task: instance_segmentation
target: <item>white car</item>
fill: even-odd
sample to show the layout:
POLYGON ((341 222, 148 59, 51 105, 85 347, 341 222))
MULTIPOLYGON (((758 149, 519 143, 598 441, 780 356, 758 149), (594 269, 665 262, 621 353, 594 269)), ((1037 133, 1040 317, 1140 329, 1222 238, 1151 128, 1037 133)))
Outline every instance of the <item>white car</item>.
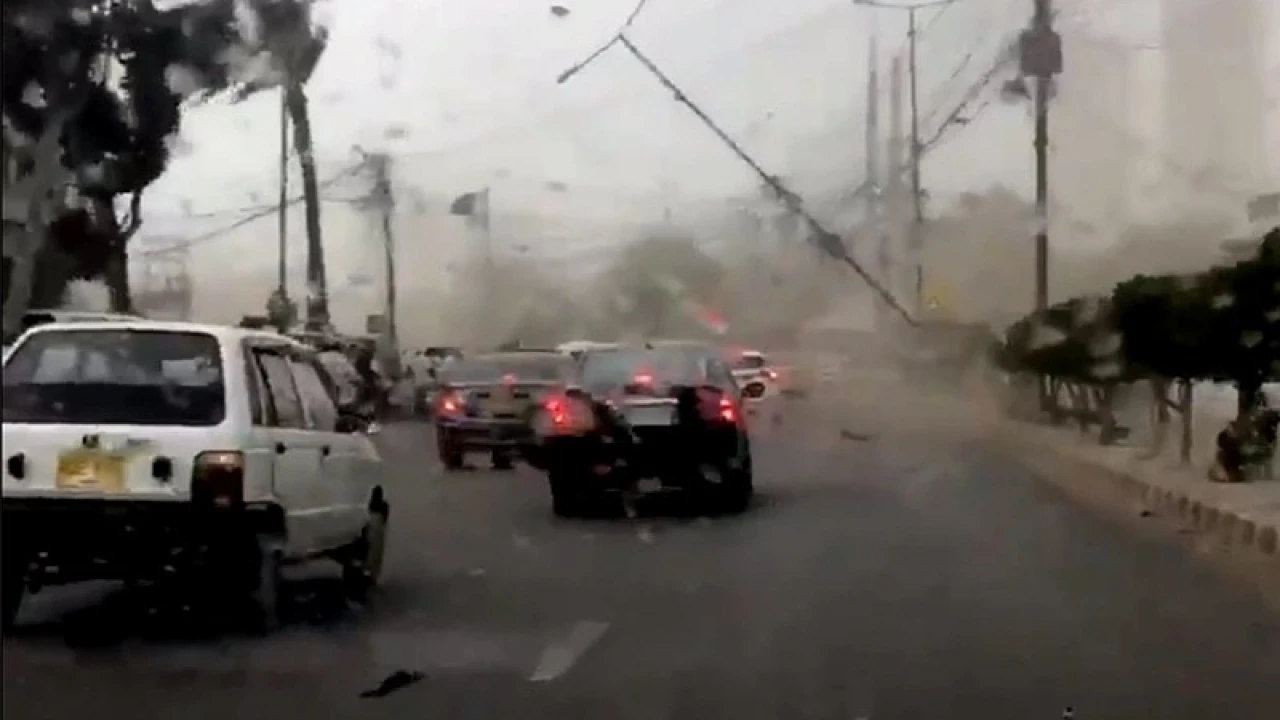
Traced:
POLYGON ((617 347, 617 343, 586 340, 575 340, 562 343, 555 348, 558 353, 569 355, 575 359, 580 359, 583 353, 589 352, 595 350, 603 350, 612 349, 617 347))
POLYGON ((730 359, 733 377, 742 392, 744 401, 756 403, 766 398, 778 394, 777 373, 773 370, 764 354, 758 351, 751 349, 739 351, 736 357, 730 359))
POLYGON ((45 586, 94 579, 196 583, 244 604, 256 625, 266 631, 277 623, 281 565, 322 557, 339 561, 348 591, 362 598, 375 586, 381 571, 390 508, 381 479, 381 460, 363 422, 335 401, 333 383, 311 349, 291 339, 264 331, 178 322, 118 321, 44 324, 23 334, 5 357, 3 379, 3 625, 12 624, 25 594, 45 586))

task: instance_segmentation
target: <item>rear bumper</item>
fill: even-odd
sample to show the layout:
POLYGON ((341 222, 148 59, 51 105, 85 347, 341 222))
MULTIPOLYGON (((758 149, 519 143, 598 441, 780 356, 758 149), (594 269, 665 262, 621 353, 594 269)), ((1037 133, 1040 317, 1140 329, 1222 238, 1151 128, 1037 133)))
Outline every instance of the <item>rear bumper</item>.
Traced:
POLYGON ((664 487, 680 488, 693 486, 700 482, 699 467, 708 463, 722 465, 739 458, 739 436, 737 430, 732 428, 692 429, 673 426, 668 428, 644 428, 636 431, 637 444, 607 443, 599 436, 556 437, 544 440, 536 449, 539 466, 552 473, 560 472, 594 484, 602 491, 628 489, 642 479, 653 478, 660 479, 664 487))
POLYGON ((528 423, 518 421, 464 420, 437 421, 436 431, 441 439, 463 449, 480 448, 515 448, 531 443, 534 434, 528 423))
POLYGON ((5 498, 2 509, 4 563, 20 562, 28 567, 28 579, 34 586, 60 584, 96 579, 124 579, 175 574, 191 567, 238 560, 251 550, 257 533, 279 529, 279 516, 274 508, 252 506, 234 509, 218 509, 198 506, 186 501, 144 501, 37 499, 5 498))

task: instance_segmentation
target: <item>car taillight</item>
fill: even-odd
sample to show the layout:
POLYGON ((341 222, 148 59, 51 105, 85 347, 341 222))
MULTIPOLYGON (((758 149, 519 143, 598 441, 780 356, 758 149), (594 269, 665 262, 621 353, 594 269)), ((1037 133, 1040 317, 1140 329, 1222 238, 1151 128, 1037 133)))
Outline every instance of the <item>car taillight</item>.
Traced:
POLYGON ((740 416, 736 403, 724 393, 717 390, 704 389, 699 391, 698 396, 700 412, 704 420, 711 422, 737 424, 740 416))
POLYGON ((736 407, 732 400, 726 397, 722 397, 719 401, 718 406, 718 419, 726 423, 730 423, 737 424, 739 417, 738 412, 736 407))
POLYGON ((776 380, 778 377, 778 373, 772 369, 766 368, 764 371, 764 375, 771 380, 776 380))
POLYGON ((195 458, 192 477, 191 498, 194 503, 222 509, 227 509, 242 506, 244 499, 244 457, 242 453, 230 451, 211 451, 201 453, 195 458))
POLYGON ((544 399, 542 406, 543 412, 539 419, 540 430, 545 434, 572 434, 589 432, 595 428, 595 417, 593 409, 588 401, 575 397, 558 395, 544 399))
POLYGON ((635 385, 646 386, 651 386, 654 382, 654 378, 652 374, 642 372, 634 375, 633 382, 635 385))
POLYGON ((462 398, 458 393, 452 392, 447 392, 442 395, 439 401, 439 412, 443 415, 454 415, 462 413, 464 408, 464 403, 462 398))

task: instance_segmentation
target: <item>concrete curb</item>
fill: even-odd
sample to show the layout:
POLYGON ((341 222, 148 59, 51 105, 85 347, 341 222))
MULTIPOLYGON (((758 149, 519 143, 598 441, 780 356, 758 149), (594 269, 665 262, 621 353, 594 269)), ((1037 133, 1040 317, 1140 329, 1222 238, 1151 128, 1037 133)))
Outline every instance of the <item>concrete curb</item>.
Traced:
POLYGON ((1055 454, 1059 458, 1088 468, 1107 477, 1119 494, 1132 499, 1154 512, 1163 513, 1179 518, 1197 532, 1215 537, 1227 545, 1246 547, 1268 556, 1280 558, 1280 526, 1257 521, 1241 513, 1212 505, 1188 492, 1154 484, 1132 473, 1084 458, 1052 443, 1040 441, 1036 443, 1055 454))

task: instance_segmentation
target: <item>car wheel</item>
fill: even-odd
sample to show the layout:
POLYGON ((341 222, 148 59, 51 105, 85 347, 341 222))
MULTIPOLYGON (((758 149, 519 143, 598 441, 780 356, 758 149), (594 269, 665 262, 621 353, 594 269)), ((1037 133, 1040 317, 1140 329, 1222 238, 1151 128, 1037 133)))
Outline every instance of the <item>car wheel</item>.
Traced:
POLYGON ((11 557, 3 558, 3 576, 0 580, 0 592, 2 596, 0 600, 0 629, 7 631, 12 628, 26 593, 25 579, 25 563, 21 557, 11 557))
POLYGON ((464 453, 462 449, 454 439, 450 437, 448 433, 438 430, 437 435, 438 454, 441 463, 448 470, 460 470, 464 464, 464 453))
POLYGON ((277 538, 273 536, 258 536, 256 543, 256 571, 253 577, 249 595, 250 629, 257 634, 267 634, 277 629, 280 625, 282 604, 282 575, 283 551, 277 538))
POLYGON ((753 473, 751 456, 748 449, 744 455, 740 464, 736 468, 726 465, 721 468, 721 481, 715 489, 715 503, 719 511, 728 514, 735 514, 743 512, 749 507, 754 491, 753 473))
POLYGON ((560 471, 549 474, 549 482, 552 499, 552 507, 554 515, 562 517, 579 517, 585 514, 587 503, 580 483, 574 475, 560 471))
POLYGON ((348 597, 365 603, 380 580, 384 562, 389 520, 389 508, 371 510, 360 538, 351 549, 343 565, 343 586, 348 597))

